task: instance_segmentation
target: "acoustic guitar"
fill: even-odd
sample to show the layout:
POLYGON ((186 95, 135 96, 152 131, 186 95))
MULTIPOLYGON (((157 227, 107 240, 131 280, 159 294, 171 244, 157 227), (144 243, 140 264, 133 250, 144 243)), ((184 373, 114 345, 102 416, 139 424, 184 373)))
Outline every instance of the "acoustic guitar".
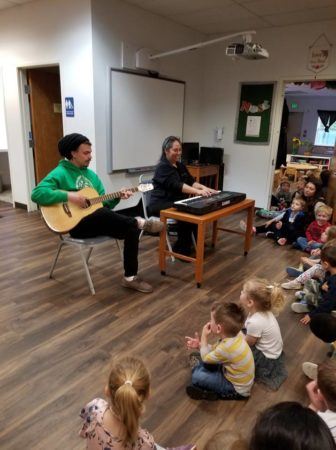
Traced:
MULTIPOLYGON (((76 226, 80 221, 80 220, 96 211, 98 209, 104 207, 102 202, 112 199, 121 198, 124 192, 120 191, 109 194, 106 194, 99 196, 96 190, 90 187, 86 187, 81 190, 77 191, 86 198, 86 207, 83 208, 71 202, 59 203, 47 206, 41 206, 41 212, 44 220, 49 228, 53 231, 57 233, 63 234, 68 232, 76 226)), ((153 189, 153 185, 150 183, 144 183, 136 187, 127 189, 128 191, 135 192, 146 192, 153 189)))

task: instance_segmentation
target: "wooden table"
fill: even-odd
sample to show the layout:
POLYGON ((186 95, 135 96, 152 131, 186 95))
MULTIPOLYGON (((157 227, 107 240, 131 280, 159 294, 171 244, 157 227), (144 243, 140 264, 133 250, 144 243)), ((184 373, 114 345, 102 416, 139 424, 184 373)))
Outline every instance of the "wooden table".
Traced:
POLYGON ((286 174, 287 170, 293 170, 294 172, 294 182, 296 182, 298 177, 299 172, 315 171, 320 169, 315 165, 303 163, 287 163, 286 167, 284 169, 284 174, 288 175, 286 174))
POLYGON ((252 226, 255 201, 251 199, 246 199, 243 201, 235 204, 210 213, 199 216, 178 211, 174 207, 161 211, 160 218, 164 225, 163 229, 160 235, 159 260, 159 264, 162 276, 166 274, 166 257, 173 255, 181 259, 195 263, 195 278, 198 289, 201 285, 203 277, 204 247, 206 224, 212 224, 212 246, 215 246, 218 234, 218 230, 230 232, 244 236, 244 255, 246 256, 251 246, 252 232, 252 226), (198 228, 197 239, 196 258, 183 255, 168 250, 166 246, 166 238, 167 220, 169 217, 178 221, 185 221, 191 223, 196 224, 198 228), (246 222, 247 226, 246 232, 222 228, 217 225, 218 220, 244 210, 248 213, 246 222))
POLYGON ((191 175, 196 179, 196 182, 200 182, 201 177, 205 177, 214 176, 215 178, 214 189, 218 190, 219 170, 219 166, 217 165, 188 165, 186 166, 191 175))

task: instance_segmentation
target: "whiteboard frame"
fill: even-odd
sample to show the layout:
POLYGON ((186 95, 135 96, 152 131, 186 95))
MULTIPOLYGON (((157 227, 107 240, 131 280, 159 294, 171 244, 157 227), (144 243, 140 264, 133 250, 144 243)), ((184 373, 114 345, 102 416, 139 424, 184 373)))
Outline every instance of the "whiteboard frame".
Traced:
MULTIPOLYGON (((183 95, 182 116, 182 134, 180 137, 183 141, 184 125, 185 102, 186 88, 185 90, 186 83, 185 81, 164 77, 159 76, 157 73, 153 74, 149 73, 141 73, 130 70, 125 70, 111 67, 108 71, 109 71, 109 90, 108 88, 109 95, 109 99, 107 111, 107 153, 106 157, 107 165, 107 173, 110 174, 118 172, 128 172, 128 169, 123 169, 113 170, 113 150, 112 127, 112 76, 113 72, 116 72, 128 74, 165 81, 173 82, 184 85, 183 95)), ((138 171, 140 172, 144 169, 149 168, 146 166, 133 169, 134 172, 138 171)))

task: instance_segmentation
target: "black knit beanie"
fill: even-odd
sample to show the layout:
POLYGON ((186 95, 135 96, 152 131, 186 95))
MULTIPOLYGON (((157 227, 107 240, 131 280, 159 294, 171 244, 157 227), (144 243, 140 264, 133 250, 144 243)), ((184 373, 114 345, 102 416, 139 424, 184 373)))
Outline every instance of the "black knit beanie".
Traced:
POLYGON ((61 156, 65 157, 70 160, 72 157, 71 153, 72 151, 76 151, 80 145, 84 143, 87 144, 91 145, 91 143, 87 137, 81 134, 76 133, 72 133, 63 137, 58 143, 58 148, 61 155, 61 156))

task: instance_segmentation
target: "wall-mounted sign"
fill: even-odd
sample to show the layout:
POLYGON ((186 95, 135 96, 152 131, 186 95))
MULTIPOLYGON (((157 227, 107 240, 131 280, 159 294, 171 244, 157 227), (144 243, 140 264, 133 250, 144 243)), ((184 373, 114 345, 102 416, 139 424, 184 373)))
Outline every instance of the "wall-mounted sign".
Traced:
POLYGON ((65 97, 65 105, 66 117, 74 117, 74 98, 72 97, 65 97))
POLYGON ((324 34, 321 34, 314 42, 309 48, 308 53, 308 60, 307 69, 317 74, 328 67, 329 63, 332 45, 324 34))

